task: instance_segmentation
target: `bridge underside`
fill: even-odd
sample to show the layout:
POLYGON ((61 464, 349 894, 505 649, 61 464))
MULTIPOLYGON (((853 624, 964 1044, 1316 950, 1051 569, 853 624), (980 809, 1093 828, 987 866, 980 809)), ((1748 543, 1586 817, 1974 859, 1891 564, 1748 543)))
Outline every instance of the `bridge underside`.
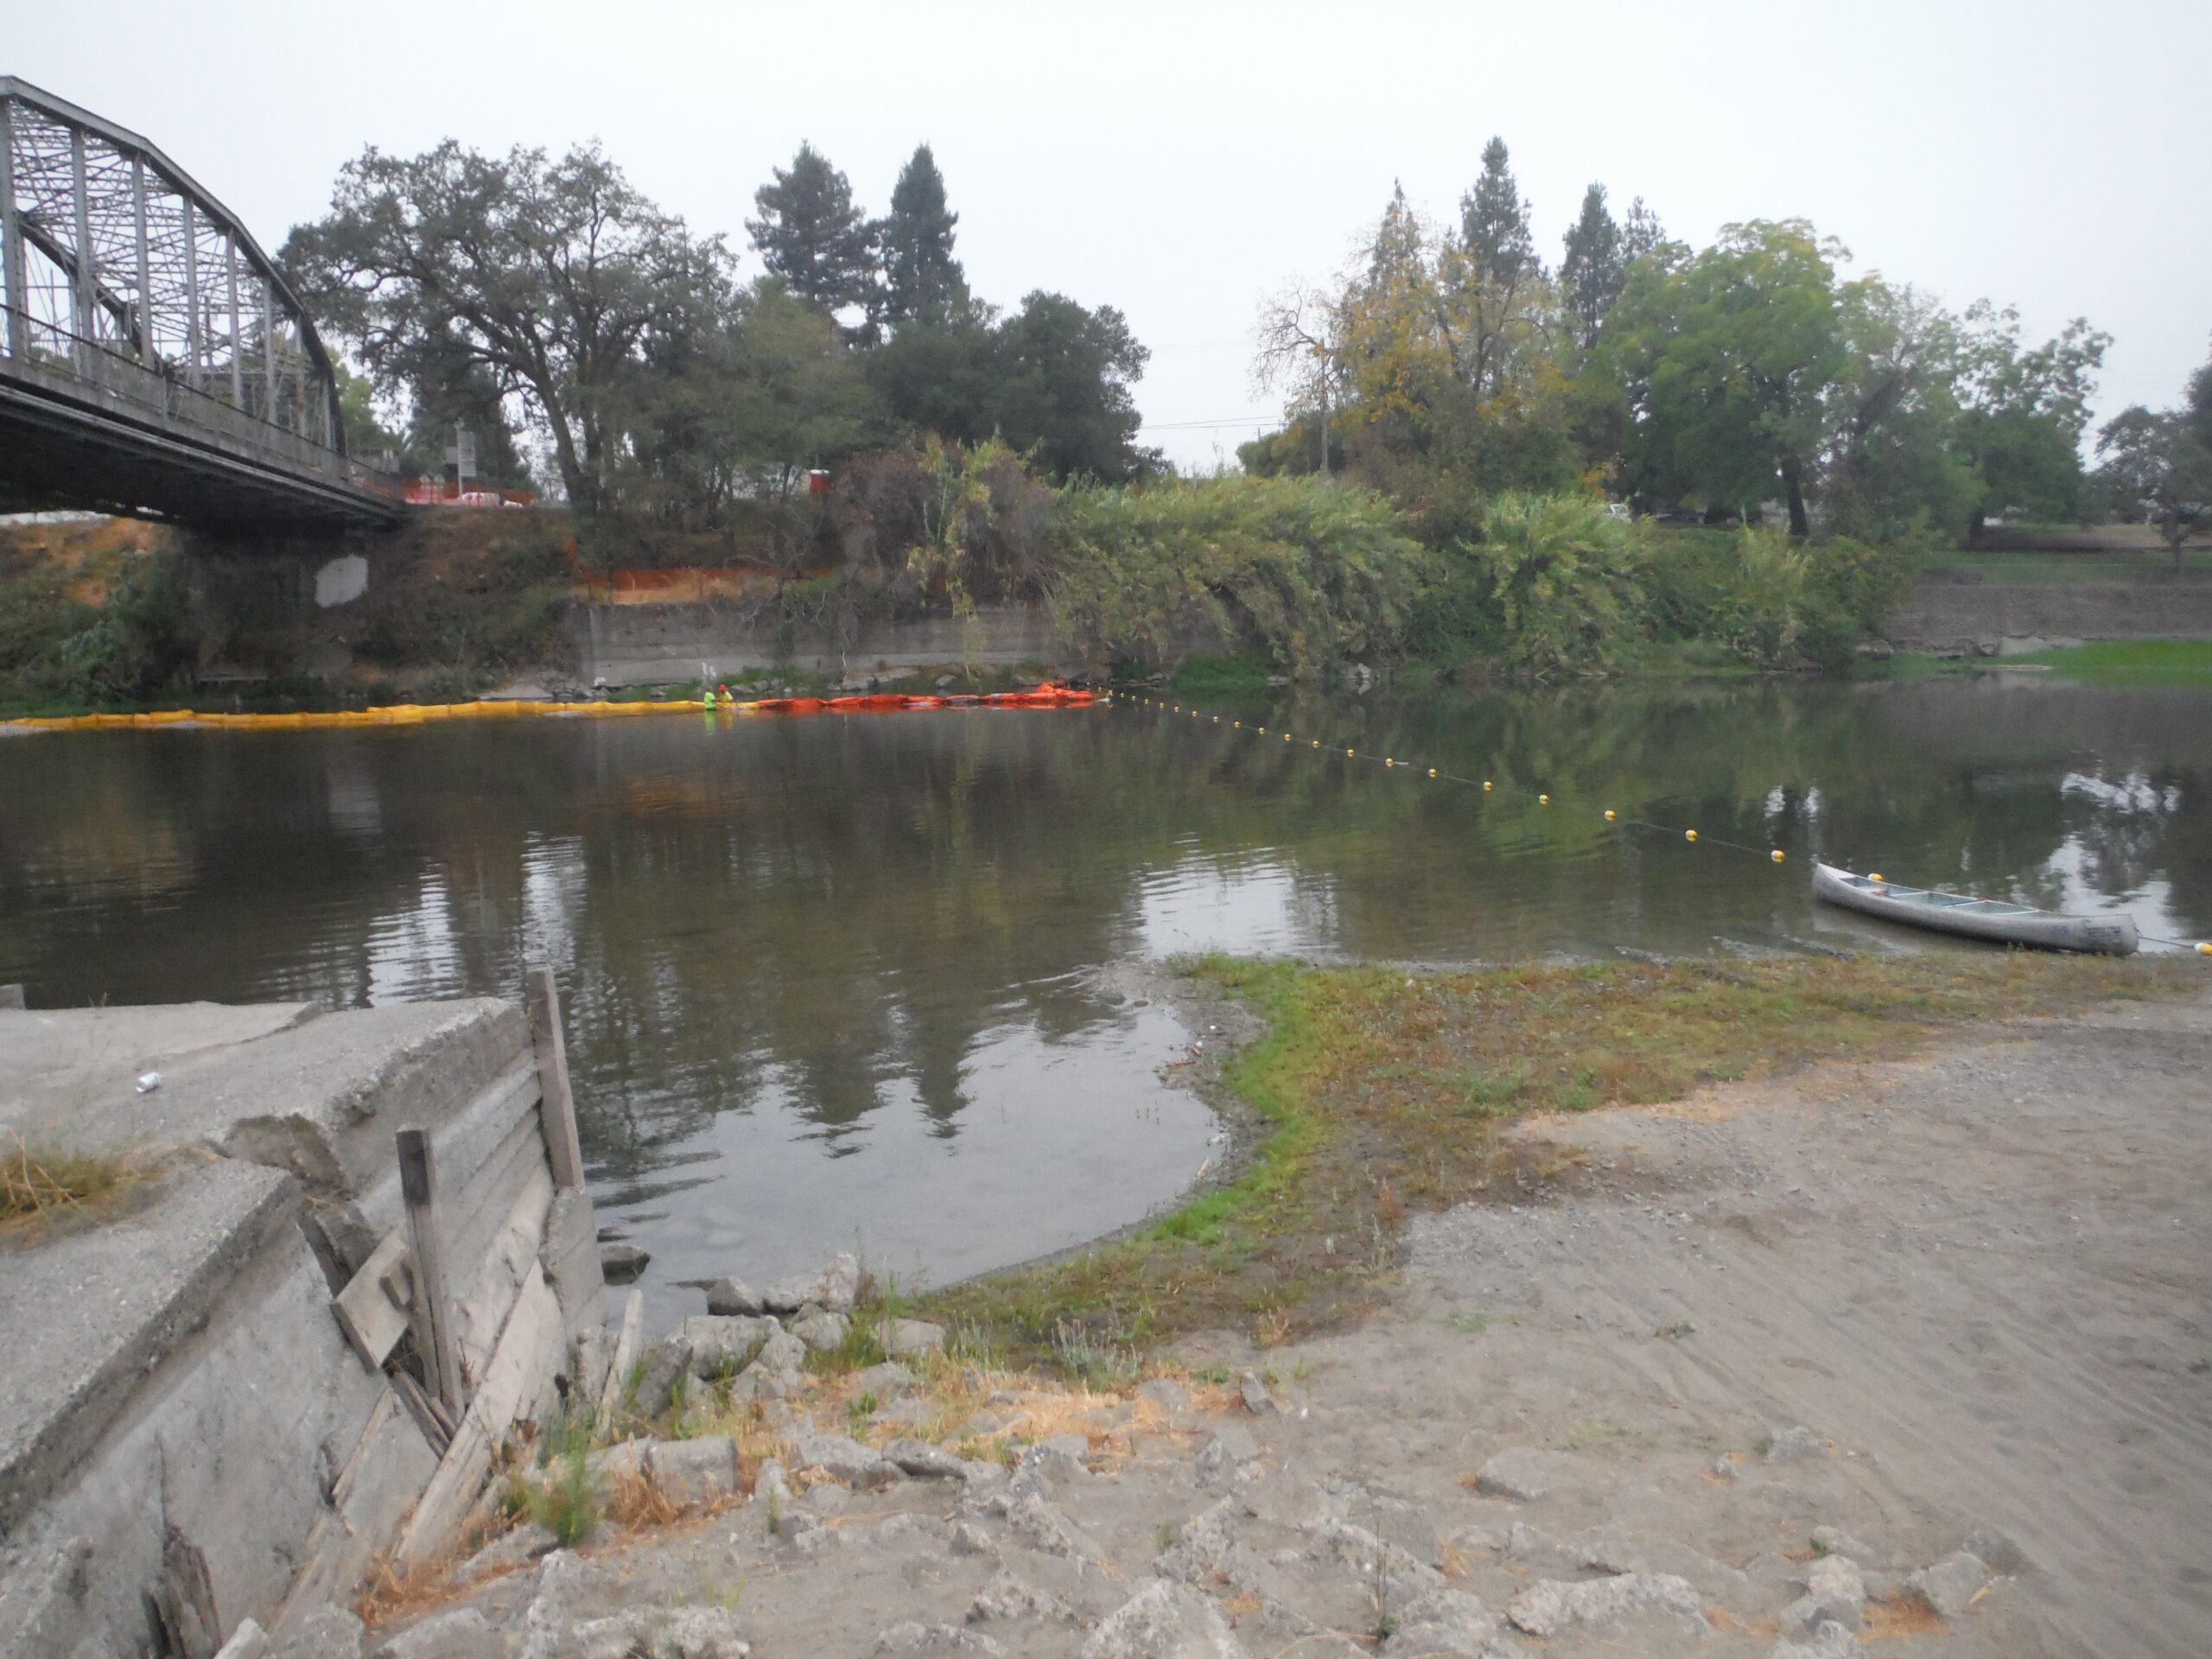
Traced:
POLYGON ((9 510, 72 508, 168 520, 213 529, 390 526, 404 511, 398 503, 351 484, 274 463, 240 444, 238 454, 192 428, 107 408, 27 381, 16 365, 0 371, 0 506, 9 510))

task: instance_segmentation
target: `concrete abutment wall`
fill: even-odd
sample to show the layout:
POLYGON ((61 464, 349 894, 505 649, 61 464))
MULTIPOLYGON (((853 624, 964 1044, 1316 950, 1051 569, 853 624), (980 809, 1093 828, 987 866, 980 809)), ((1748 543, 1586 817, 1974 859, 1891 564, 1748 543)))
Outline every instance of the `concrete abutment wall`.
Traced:
POLYGON ((162 1652, 180 1623, 218 1640, 249 1617, 282 1631, 325 1601, 347 1599, 380 1552, 432 1554, 453 1541, 490 1476, 490 1447, 520 1419, 542 1419, 577 1365, 578 1335, 603 1325, 606 1302, 590 1205, 554 1143, 565 1131, 539 1082, 543 1050, 514 1004, 477 1000, 326 1013, 307 1005, 0 1011, 0 1139, 104 1154, 138 1148, 153 1173, 102 1207, 0 1240, 0 1656, 67 1659, 162 1652), (469 1391, 459 1432, 447 1437, 410 1382, 408 1316, 391 1303, 386 1351, 375 1363, 337 1313, 340 1292, 358 1299, 369 1256, 410 1236, 393 1146, 396 1128, 423 1128, 435 1154, 447 1262, 443 1287, 469 1391))

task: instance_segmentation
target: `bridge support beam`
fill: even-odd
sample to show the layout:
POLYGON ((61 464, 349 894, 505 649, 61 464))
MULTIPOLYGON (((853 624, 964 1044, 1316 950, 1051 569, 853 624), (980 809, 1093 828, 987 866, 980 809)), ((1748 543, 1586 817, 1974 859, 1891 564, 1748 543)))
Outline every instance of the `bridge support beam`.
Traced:
POLYGON ((27 352, 26 325, 28 302, 25 289, 24 250, 16 186, 12 130, 13 106, 9 100, 0 99, 0 283, 5 285, 6 350, 10 356, 21 358, 27 352))

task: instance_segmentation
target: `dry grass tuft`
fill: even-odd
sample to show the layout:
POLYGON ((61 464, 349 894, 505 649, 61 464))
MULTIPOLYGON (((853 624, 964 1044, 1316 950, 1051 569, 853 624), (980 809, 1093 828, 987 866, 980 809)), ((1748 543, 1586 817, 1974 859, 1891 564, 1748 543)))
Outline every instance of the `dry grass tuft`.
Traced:
POLYGON ((1865 1622, 1859 1634, 1863 1642, 1898 1637, 1942 1635, 1950 1628, 1923 1599, 1916 1595, 1901 1595, 1887 1601, 1869 1602, 1865 1611, 1865 1622))
POLYGON ((17 1138, 11 1151, 0 1153, 0 1229, 36 1223, 68 1211, 79 1211, 144 1176, 139 1160, 129 1155, 100 1155, 49 1149, 34 1150, 17 1138))
POLYGON ((416 1618, 459 1599, 469 1586, 455 1581, 455 1571, 466 1556, 457 1548, 404 1567, 385 1554, 374 1558, 365 1583, 353 1601, 353 1611, 372 1630, 397 1619, 416 1618))
POLYGON ((608 1481, 603 1501, 603 1510, 607 1519, 625 1529, 667 1527, 680 1518, 684 1512, 673 1503, 653 1482, 640 1476, 620 1475, 608 1481))
POLYGON ((1716 1603, 1707 1603, 1705 1609, 1708 1621, 1716 1631, 1725 1636, 1771 1637, 1778 1634, 1778 1622, 1772 1619, 1747 1621, 1716 1603))

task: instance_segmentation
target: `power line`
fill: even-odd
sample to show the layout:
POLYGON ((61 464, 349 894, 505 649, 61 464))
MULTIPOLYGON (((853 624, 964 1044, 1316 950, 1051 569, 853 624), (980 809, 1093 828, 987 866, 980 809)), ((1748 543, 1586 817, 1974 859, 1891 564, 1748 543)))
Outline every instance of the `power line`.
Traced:
POLYGON ((1252 426, 1262 426, 1277 418, 1272 415, 1262 414, 1236 418, 1174 422, 1145 422, 1140 426, 1141 430, 1170 430, 1209 428, 1223 428, 1252 426))

